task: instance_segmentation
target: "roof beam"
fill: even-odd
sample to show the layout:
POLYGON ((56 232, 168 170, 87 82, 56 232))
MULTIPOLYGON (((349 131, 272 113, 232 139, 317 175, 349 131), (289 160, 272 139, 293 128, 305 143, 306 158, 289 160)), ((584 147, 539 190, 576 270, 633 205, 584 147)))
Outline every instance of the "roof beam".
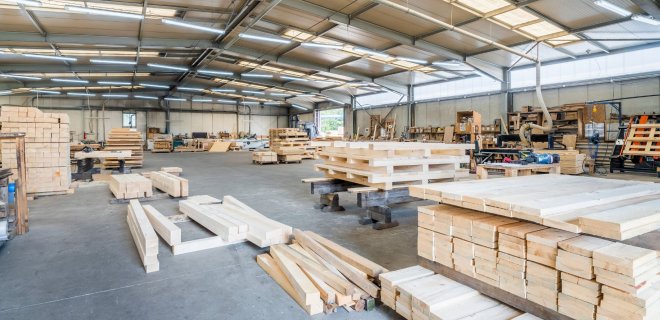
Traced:
POLYGON ((660 20, 660 1, 656 0, 632 0, 632 1, 648 14, 653 17, 657 20, 660 20))

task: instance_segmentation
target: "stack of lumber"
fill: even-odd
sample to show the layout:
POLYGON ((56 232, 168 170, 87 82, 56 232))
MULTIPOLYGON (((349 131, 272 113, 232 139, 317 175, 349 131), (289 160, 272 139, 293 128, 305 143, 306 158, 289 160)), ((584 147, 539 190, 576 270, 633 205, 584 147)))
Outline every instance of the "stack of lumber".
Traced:
POLYGON ((188 180, 163 171, 153 171, 149 176, 153 186, 154 187, 168 194, 173 197, 187 197, 189 193, 188 180))
POLYGON ((75 153, 81 151, 86 147, 90 147, 94 150, 100 150, 101 148, 100 144, 91 143, 87 143, 83 144, 84 143, 80 143, 76 144, 71 144, 70 147, 70 154, 71 164, 76 164, 77 161, 74 157, 75 153))
POLYGON ((292 232, 291 227, 268 218, 234 198, 230 196, 225 196, 222 201, 206 195, 189 197, 185 200, 179 201, 179 210, 184 214, 222 238, 225 241, 231 242, 248 240, 261 248, 276 244, 288 243, 292 232))
POLYGON ((580 189, 593 184, 595 179, 569 176, 557 176, 556 181, 545 181, 567 193, 571 193, 572 202, 558 202, 546 187, 542 193, 525 183, 530 190, 523 191, 510 185, 527 180, 531 177, 500 179, 499 189, 482 188, 483 180, 424 186, 415 191, 423 197, 450 203, 419 207, 419 236, 418 241, 424 244, 419 253, 420 257, 436 262, 546 308, 576 319, 650 319, 660 311, 660 263, 659 252, 512 218, 510 210, 526 210, 523 216, 538 221, 532 213, 541 214, 550 207, 559 206, 563 214, 566 206, 574 206, 571 219, 579 220, 582 214, 598 214, 599 220, 609 216, 609 222, 600 224, 601 234, 609 234, 621 239, 621 235, 608 232, 615 220, 612 216, 630 220, 623 229, 653 222, 658 215, 657 195, 652 184, 642 184, 653 196, 644 193, 641 200, 627 194, 639 184, 618 186, 615 199, 603 198, 603 193, 580 193, 580 189), (536 193, 536 200, 528 202, 515 202, 536 193), (508 210, 488 210, 489 204, 499 209, 508 208, 508 210), (474 275, 470 266, 470 253, 474 264, 474 275), (646 209, 649 201, 654 204, 654 209, 646 209), (591 208, 580 202, 591 201, 591 208), (433 246, 427 246, 428 239, 432 239, 433 246), (563 180, 572 181, 567 185, 562 184, 563 180), (546 200, 543 195, 553 200, 546 200))
POLYGON ((339 307, 349 308, 353 310, 360 311, 372 306, 379 293, 379 287, 373 282, 383 273, 388 271, 371 261, 335 243, 312 232, 295 229, 293 233, 295 238, 294 244, 288 246, 283 244, 271 246, 270 252, 257 256, 257 263, 310 315, 333 312, 339 307))
POLYGON ((112 175, 109 181, 109 188, 117 199, 130 199, 151 197, 153 194, 152 185, 152 181, 138 174, 120 174, 118 175, 112 175))
POLYGON ((154 134, 153 139, 153 147, 152 152, 155 153, 168 153, 172 151, 173 147, 173 138, 171 134, 154 134))
POLYGON ((521 315, 520 311, 480 294, 476 290, 419 266, 415 266, 404 269, 381 274, 379 278, 383 287, 381 295, 384 295, 383 302, 395 310, 398 314, 407 319, 438 320, 461 319, 465 320, 472 319, 509 320, 521 315), (395 300, 394 307, 390 304, 395 300), (388 296, 391 292, 394 296, 388 296))
POLYGON ((159 271, 159 262, 157 258, 158 250, 158 239, 153 227, 150 222, 141 205, 138 200, 131 200, 128 205, 127 222, 141 260, 144 267, 147 273, 159 271))
POLYGON ((660 184, 649 182, 605 179, 581 176, 556 175, 528 176, 463 182, 443 183, 410 187, 410 195, 417 197, 502 216, 519 218, 547 226, 575 233, 584 233, 614 240, 625 240, 660 228, 660 215, 657 210, 660 205, 660 184))
POLYGON ((326 177, 348 181, 385 190, 389 190, 399 185, 420 184, 426 184, 436 181, 451 181, 468 176, 468 169, 462 169, 460 165, 469 163, 469 156, 466 156, 466 150, 473 149, 473 145, 465 144, 420 143, 412 142, 350 142, 336 141, 316 154, 325 162, 315 165, 316 170, 324 173, 326 177))
POLYGON ((580 174, 584 173, 584 164, 587 159, 587 155, 579 152, 578 150, 549 150, 537 149, 533 151, 537 153, 554 154, 558 154, 560 157, 560 161, 559 161, 561 174, 568 174, 573 175, 580 174))
POLYGON ((269 130, 270 148, 273 151, 277 153, 280 161, 285 162, 295 162, 300 161, 303 159, 313 159, 313 151, 310 155, 309 147, 310 149, 310 141, 307 133, 296 128, 274 128, 269 130))
MULTIPOLYGON (((35 108, 28 107, 2 106, 0 111, 1 133, 14 133, 21 132, 25 133, 25 156, 27 171, 27 193, 36 194, 68 192, 71 183, 70 164, 70 142, 69 119, 68 115, 64 113, 45 113, 35 108)), ((1 150, 2 156, 2 168, 12 169, 13 177, 17 177, 16 146, 14 140, 2 140, 1 150)))
POLYGON ((277 153, 270 151, 256 151, 252 153, 252 162, 256 164, 261 164, 278 163, 278 157, 277 153))
MULTIPOLYGON (((143 141, 141 132, 137 131, 136 129, 124 128, 112 128, 110 132, 105 144, 104 150, 113 151, 126 150, 130 150, 132 153, 131 157, 124 159, 126 168, 139 168, 143 166, 143 141)), ((103 162, 104 169, 112 169, 119 168, 119 159, 115 158, 106 158, 103 162)))

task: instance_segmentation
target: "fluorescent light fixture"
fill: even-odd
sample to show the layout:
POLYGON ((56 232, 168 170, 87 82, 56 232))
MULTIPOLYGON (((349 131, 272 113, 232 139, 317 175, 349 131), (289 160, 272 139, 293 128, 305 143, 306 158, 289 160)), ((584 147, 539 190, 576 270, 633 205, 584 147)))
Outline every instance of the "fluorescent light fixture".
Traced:
POLYGON ((67 95, 74 96, 96 96, 95 94, 89 93, 84 93, 72 92, 68 92, 67 95))
POLYGON ((189 28, 218 34, 224 34, 225 30, 208 27, 201 26, 194 24, 188 23, 183 21, 171 19, 161 19, 162 23, 170 25, 172 25, 189 28))
POLYGON ((200 92, 205 90, 202 88, 185 87, 184 87, 177 87, 178 90, 189 91, 195 91, 200 92))
POLYGON ((128 65, 135 65, 138 63, 134 61, 121 60, 117 60, 99 59, 90 59, 91 64, 92 63, 105 64, 109 64, 128 65))
POLYGON ((280 105, 283 103, 281 102, 265 102, 264 105, 280 105))
POLYGON ((241 90, 242 93, 246 93, 260 95, 264 95, 265 93, 266 92, 259 91, 245 90, 241 90))
POLYGON ((297 77, 287 76, 281 76, 282 80, 283 79, 294 81, 306 81, 304 82, 309 81, 306 79, 297 77))
POLYGON ((246 104, 258 104, 261 102, 255 101, 241 101, 241 103, 246 104))
POLYGON ((115 11, 102 10, 76 6, 65 6, 65 10, 80 13, 84 13, 98 15, 102 15, 127 18, 143 20, 145 16, 141 15, 128 13, 115 11))
POLYGON ((32 89, 33 90, 29 90, 32 92, 46 94, 55 94, 57 95, 62 94, 58 91, 44 90, 32 89))
POLYGON ((22 56, 33 58, 46 59, 56 60, 67 61, 77 61, 77 58, 61 56, 51 56, 47 55, 31 54, 22 54, 22 56))
POLYGON ((332 98, 326 97, 323 98, 329 101, 334 102, 338 104, 348 104, 346 103, 332 98))
POLYGON ((273 42, 275 43, 288 44, 292 42, 289 40, 277 38, 259 36, 246 34, 241 33, 238 37, 248 39, 254 40, 258 40, 268 42, 273 42))
POLYGON ((195 102, 211 102, 214 100, 207 98, 193 98, 192 101, 195 102))
POLYGON ((442 61, 434 62, 431 64, 438 66, 462 66, 463 64, 462 62, 455 60, 449 60, 447 61, 442 61))
POLYGON ((150 67, 157 68, 173 70, 185 72, 189 71, 188 70, 188 68, 173 66, 159 64, 153 63, 148 63, 147 65, 150 67))
POLYGON ((137 95, 132 96, 135 98, 142 99, 153 100, 157 100, 160 98, 152 96, 137 95))
POLYGON ((420 64, 428 64, 428 61, 424 60, 411 58, 405 57, 396 57, 396 59, 410 62, 420 64))
POLYGON ((317 95, 313 94, 300 94, 296 95, 296 97, 314 97, 317 95))
POLYGON ((128 98, 128 95, 126 94, 102 94, 103 97, 112 98, 128 98))
POLYGON ((656 26, 660 25, 660 21, 658 20, 656 20, 651 17, 644 16, 640 15, 633 15, 632 18, 634 20, 648 24, 656 26))
POLYGON ((169 86, 161 85, 145 83, 139 83, 139 85, 144 87, 151 88, 168 89, 171 87, 169 86))
POLYGON ((300 44, 302 45, 300 46, 306 47, 319 48, 338 49, 343 49, 343 46, 341 45, 327 44, 311 42, 304 42, 300 44))
POLYGON ((20 0, 13 0, 18 4, 22 4, 30 6, 42 6, 42 3, 39 1, 20 0))
POLYGON ((76 79, 70 79, 58 78, 54 78, 50 80, 56 82, 79 83, 84 84, 86 84, 90 82, 86 80, 76 79))
POLYGON ((163 99, 166 99, 164 100, 173 101, 188 101, 184 98, 168 97, 167 97, 163 99))
POLYGON ((626 16, 626 17, 631 15, 633 14, 629 11, 616 5, 604 0, 598 0, 593 3, 601 7, 613 12, 622 16, 626 16))
POLYGON ((376 56, 384 58, 390 58, 391 56, 387 54, 380 52, 374 51, 369 49, 357 47, 356 46, 353 50, 358 53, 361 53, 376 56))
POLYGON ((290 105, 295 108, 303 110, 308 111, 309 109, 302 106, 295 104, 290 105))
POLYGON ((276 96, 281 96, 283 97, 288 96, 292 96, 292 94, 284 93, 274 93, 270 92, 272 93, 268 93, 269 95, 276 96))
POLYGON ((241 74, 242 77, 246 77, 263 78, 272 78, 272 75, 266 74, 256 74, 244 73, 246 74, 241 74))
POLYGON ((43 78, 38 77, 24 76, 20 75, 6 74, 0 74, 0 77, 9 78, 21 79, 30 80, 40 80, 43 78))
POLYGON ((112 81, 97 81, 98 84, 106 85, 125 86, 129 86, 133 84, 130 82, 112 81))
POLYGON ((233 100, 223 99, 217 99, 216 101, 220 103, 225 103, 234 104, 237 102, 233 100))
POLYGON ((216 89, 212 89, 210 90, 214 92, 227 93, 232 93, 237 91, 234 89, 227 89, 217 88, 216 89))
POLYGON ((12 91, 10 90, 2 90, 4 91, 0 91, 0 95, 7 95, 12 94, 12 91))
POLYGON ((197 72, 202 74, 217 75, 231 76, 234 74, 231 72, 223 71, 205 70, 197 70, 197 72))

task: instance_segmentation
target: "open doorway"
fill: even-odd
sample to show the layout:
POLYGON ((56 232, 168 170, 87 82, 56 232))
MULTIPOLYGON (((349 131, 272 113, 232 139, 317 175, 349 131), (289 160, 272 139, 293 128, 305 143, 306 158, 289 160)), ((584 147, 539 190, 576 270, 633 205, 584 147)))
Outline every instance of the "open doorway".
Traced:
POLYGON ((319 113, 319 131, 321 136, 326 137, 334 136, 341 137, 344 135, 344 111, 341 107, 337 109, 321 110, 319 113))

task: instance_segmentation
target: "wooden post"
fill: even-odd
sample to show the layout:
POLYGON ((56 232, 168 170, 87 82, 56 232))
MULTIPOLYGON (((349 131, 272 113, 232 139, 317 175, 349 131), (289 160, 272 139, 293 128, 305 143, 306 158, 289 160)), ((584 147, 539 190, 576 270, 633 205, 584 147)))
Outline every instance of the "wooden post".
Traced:
POLYGON ((15 185, 17 225, 16 228, 17 234, 23 234, 29 231, 28 217, 27 194, 26 190, 27 188, 26 184, 27 180, 25 152, 25 136, 23 134, 16 137, 16 148, 17 170, 18 177, 15 181, 15 185))

